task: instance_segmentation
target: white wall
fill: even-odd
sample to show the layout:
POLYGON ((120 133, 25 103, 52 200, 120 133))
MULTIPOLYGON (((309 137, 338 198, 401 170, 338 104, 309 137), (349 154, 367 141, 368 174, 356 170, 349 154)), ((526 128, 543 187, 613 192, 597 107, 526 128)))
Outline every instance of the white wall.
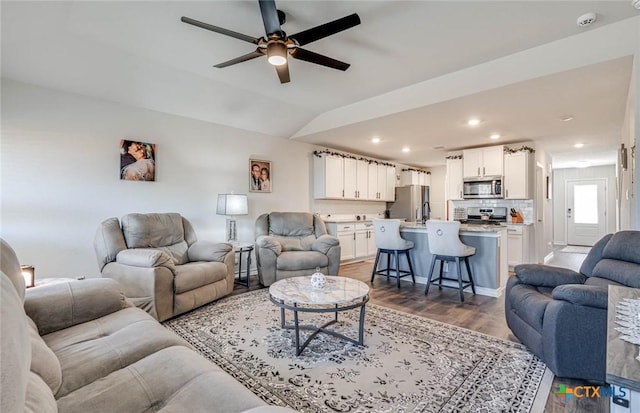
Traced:
POLYGON ((616 231, 616 169, 615 165, 606 165, 586 168, 576 168, 554 169, 553 174, 553 211, 554 217, 553 224, 553 243, 559 245, 567 244, 566 193, 567 180, 594 179, 603 178, 607 180, 606 205, 607 211, 607 227, 606 232, 611 233, 616 231))
POLYGON ((191 221, 200 239, 225 240, 225 217, 215 215, 217 194, 231 192, 249 194, 249 216, 238 217, 239 240, 253 240, 253 222, 260 213, 271 211, 310 211, 310 183, 312 145, 156 112, 47 89, 2 79, 2 115, 0 151, 1 192, 0 235, 14 247, 21 261, 36 266, 37 278, 57 276, 99 276, 92 244, 96 228, 102 220, 132 212, 179 212, 191 221), (132 137, 157 144, 157 170, 155 182, 120 181, 119 176, 119 140, 124 137, 132 137), (248 165, 250 157, 273 161, 273 192, 268 194, 248 193, 248 165))

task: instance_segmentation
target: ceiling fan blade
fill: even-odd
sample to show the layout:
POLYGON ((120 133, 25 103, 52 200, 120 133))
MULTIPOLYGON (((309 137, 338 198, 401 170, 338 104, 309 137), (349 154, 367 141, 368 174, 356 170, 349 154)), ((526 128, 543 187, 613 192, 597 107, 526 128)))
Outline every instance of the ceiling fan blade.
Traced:
POLYGON ((250 53, 244 55, 227 61, 213 66, 219 68, 223 68, 239 63, 253 59, 264 55, 261 48, 257 48, 256 50, 250 53))
POLYGON ((345 30, 360 24, 361 22, 358 14, 355 13, 350 15, 315 27, 289 36, 296 41, 298 45, 302 46, 337 33, 345 30))
POLYGON ((290 78, 288 66, 288 63, 278 66, 274 66, 276 70, 281 83, 282 84, 290 82, 290 78))
POLYGON ((345 71, 350 67, 350 64, 336 60, 331 58, 305 49, 300 48, 296 48, 290 52, 291 56, 297 59, 336 69, 338 70, 345 71))
POLYGON ((285 35, 281 29, 280 21, 274 0, 259 0, 259 4, 266 33, 268 38, 271 35, 275 35, 283 39, 285 35))
POLYGON ((230 30, 211 25, 207 23, 202 22, 183 16, 181 19, 182 22, 189 24, 208 30, 239 39, 254 44, 258 44, 261 38, 254 38, 250 36, 230 30))

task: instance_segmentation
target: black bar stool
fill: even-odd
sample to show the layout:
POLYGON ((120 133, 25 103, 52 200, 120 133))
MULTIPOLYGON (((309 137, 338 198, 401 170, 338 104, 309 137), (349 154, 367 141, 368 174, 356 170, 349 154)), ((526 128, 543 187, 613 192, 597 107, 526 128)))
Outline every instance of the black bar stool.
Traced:
POLYGON ((405 240, 400 236, 400 219, 377 219, 373 221, 375 233, 375 240, 377 248, 377 252, 371 278, 372 283, 376 274, 386 276, 388 281, 391 276, 397 278, 397 287, 400 288, 400 279, 410 275, 415 285, 415 278, 409 252, 414 246, 413 242, 405 240), (400 254, 405 254, 407 261, 409 270, 400 270, 400 265, 399 258, 400 254), (386 268, 378 269, 378 266, 381 254, 387 254, 387 263, 386 268), (394 267, 391 266, 391 259, 392 255, 394 259, 394 267))
POLYGON ((471 270, 469 263, 469 257, 475 255, 476 249, 461 242, 459 237, 460 221, 455 221, 429 220, 426 225, 428 234, 429 250, 433 256, 429 273, 427 284, 425 290, 425 295, 429 293, 430 283, 438 281, 439 290, 443 287, 459 289, 460 299, 464 303, 464 297, 463 290, 470 286, 475 296, 475 287, 471 270), (443 277, 443 267, 445 262, 456 262, 458 278, 443 277), (461 260, 464 260, 467 271, 468 280, 464 281, 462 277, 461 264, 461 260), (440 260, 440 267, 439 276, 434 279, 433 274, 437 260, 440 260), (458 286, 446 285, 441 284, 443 280, 458 281, 458 286))

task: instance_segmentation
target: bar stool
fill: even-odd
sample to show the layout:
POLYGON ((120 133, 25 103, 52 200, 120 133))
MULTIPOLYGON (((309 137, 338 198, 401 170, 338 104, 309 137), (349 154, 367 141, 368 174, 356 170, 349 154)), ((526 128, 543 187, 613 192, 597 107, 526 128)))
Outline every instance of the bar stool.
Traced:
POLYGON ((374 219, 373 223, 375 234, 375 240, 377 248, 377 252, 372 274, 371 278, 371 282, 373 282, 375 275, 385 275, 388 281, 390 276, 397 278, 397 287, 400 288, 400 279, 407 276, 411 276, 415 285, 415 278, 409 252, 415 244, 411 241, 407 241, 400 236, 400 219, 374 219), (404 270, 400 270, 399 254, 405 253, 407 259, 409 271, 404 270), (378 266, 381 254, 387 254, 387 264, 386 268, 378 270, 378 266), (391 268, 391 258, 393 255, 395 263, 395 268, 391 268), (395 271, 395 275, 390 272, 395 271))
POLYGON ((460 240, 459 235, 460 221, 454 221, 430 220, 426 223, 430 253, 433 255, 428 279, 424 295, 428 294, 429 288, 431 283, 437 281, 439 289, 443 287, 459 289, 460 299, 464 303, 463 290, 470 285, 475 296, 475 287, 472 274, 470 267, 468 258, 476 253, 476 248, 463 244, 460 240), (458 275, 457 279, 443 276, 443 267, 445 261, 450 262, 456 262, 457 271, 458 275), (461 262, 462 258, 466 266, 468 277, 468 281, 462 281, 461 262), (433 279, 433 274, 437 260, 440 260, 440 269, 438 278, 433 279), (458 286, 446 285, 441 284, 443 280, 458 281, 458 286))

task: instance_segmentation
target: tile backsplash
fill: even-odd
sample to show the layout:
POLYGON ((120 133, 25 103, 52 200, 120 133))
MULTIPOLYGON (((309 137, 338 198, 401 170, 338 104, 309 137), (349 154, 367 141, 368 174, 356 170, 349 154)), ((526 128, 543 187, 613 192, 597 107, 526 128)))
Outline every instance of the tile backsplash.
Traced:
MULTIPOLYGON (((453 208, 485 207, 505 207, 508 209, 513 208, 519 211, 522 215, 525 223, 533 223, 534 218, 533 215, 533 200, 516 200, 494 199, 479 199, 475 200, 461 200, 451 201, 450 206, 449 216, 453 218, 453 208)), ((508 214, 507 221, 511 222, 511 217, 508 214)))

